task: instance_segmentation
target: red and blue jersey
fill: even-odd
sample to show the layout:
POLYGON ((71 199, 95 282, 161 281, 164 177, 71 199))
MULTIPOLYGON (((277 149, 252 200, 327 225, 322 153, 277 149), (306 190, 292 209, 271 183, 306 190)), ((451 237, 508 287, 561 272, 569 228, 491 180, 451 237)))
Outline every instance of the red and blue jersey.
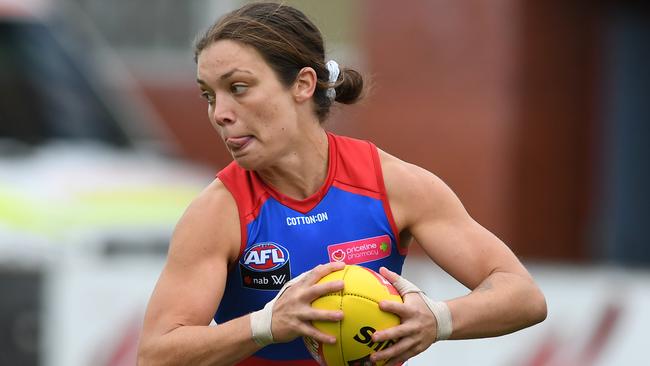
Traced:
MULTIPOLYGON (((286 196, 264 183, 255 172, 246 170, 233 162, 217 174, 237 203, 241 227, 241 249, 237 264, 229 269, 225 292, 215 318, 218 324, 260 309, 274 297, 285 282, 320 264, 335 261, 361 265, 377 271, 382 265, 400 274, 407 249, 400 246, 398 232, 392 216, 384 184, 377 148, 369 142, 328 133, 329 151, 328 171, 326 181, 316 193, 304 200, 297 200, 286 196)), ((238 365, 316 365, 300 338, 289 343, 269 345, 238 365)))

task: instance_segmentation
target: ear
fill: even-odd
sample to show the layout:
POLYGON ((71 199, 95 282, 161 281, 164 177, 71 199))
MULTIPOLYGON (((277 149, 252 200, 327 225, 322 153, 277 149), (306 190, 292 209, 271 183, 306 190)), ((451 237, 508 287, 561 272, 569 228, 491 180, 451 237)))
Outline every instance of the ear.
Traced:
POLYGON ((306 101, 311 99, 315 91, 317 83, 317 77, 316 73, 314 69, 310 67, 303 67, 299 72, 293 85, 292 89, 295 100, 299 103, 306 101))

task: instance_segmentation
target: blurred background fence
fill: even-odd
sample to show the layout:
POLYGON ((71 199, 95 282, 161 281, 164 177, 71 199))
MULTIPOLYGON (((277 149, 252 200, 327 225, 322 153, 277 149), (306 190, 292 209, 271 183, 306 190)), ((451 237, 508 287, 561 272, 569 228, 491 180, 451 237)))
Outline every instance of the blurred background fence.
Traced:
MULTIPOLYGON (((325 126, 332 131, 374 141, 380 148, 430 170, 447 182, 478 221, 502 238, 531 269, 548 297, 550 318, 540 326, 500 339, 442 343, 412 362, 416 365, 439 363, 466 365, 650 365, 642 344, 645 326, 650 325, 649 163, 650 111, 650 10, 640 1, 409 0, 400 2, 385 0, 285 1, 305 11, 323 31, 329 56, 364 73, 373 86, 361 105, 337 108, 325 126)), ((144 307, 164 260, 168 238, 178 217, 194 195, 231 159, 207 121, 206 107, 195 84, 192 39, 223 13, 244 3, 239 0, 113 0, 0 0, 0 310, 0 365, 132 365, 144 307)), ((464 290, 424 260, 415 249, 405 272, 440 297, 461 295, 464 290)))

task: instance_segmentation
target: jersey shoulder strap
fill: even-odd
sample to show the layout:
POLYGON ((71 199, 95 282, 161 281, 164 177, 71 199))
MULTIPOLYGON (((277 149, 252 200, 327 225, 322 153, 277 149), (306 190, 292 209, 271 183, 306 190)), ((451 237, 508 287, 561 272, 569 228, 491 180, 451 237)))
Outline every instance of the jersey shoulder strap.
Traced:
POLYGON ((385 190, 379 157, 377 147, 371 142, 348 137, 333 135, 337 148, 337 170, 333 185, 344 190, 366 195, 371 197, 381 199, 385 194, 385 190))

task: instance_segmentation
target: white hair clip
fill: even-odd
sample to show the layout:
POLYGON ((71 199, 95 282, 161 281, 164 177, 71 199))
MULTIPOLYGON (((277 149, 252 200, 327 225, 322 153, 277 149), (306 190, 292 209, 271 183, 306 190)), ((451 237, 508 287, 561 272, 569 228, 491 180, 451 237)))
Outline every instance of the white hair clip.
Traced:
MULTIPOLYGON (((326 66, 329 72, 329 81, 328 79, 330 85, 334 85, 338 79, 340 72, 339 66, 337 62, 333 60, 329 60, 326 64, 326 66)), ((336 97, 336 93, 335 88, 332 86, 327 89, 326 94, 328 98, 334 101, 336 97)))

